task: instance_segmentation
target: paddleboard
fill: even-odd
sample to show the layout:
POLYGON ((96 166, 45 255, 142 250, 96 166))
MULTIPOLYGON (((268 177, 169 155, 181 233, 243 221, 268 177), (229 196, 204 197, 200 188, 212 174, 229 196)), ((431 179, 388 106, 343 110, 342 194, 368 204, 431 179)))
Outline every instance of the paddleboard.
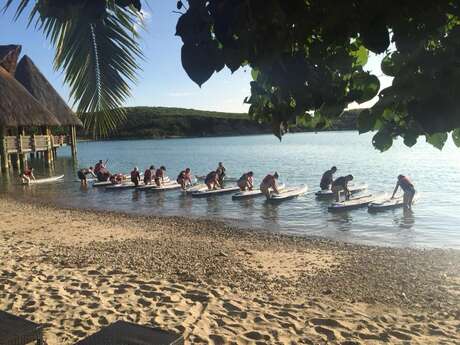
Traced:
MULTIPOLYGON (((105 188, 107 190, 118 190, 131 189, 136 188, 136 187, 134 183, 129 181, 130 182, 126 182, 119 184, 114 184, 110 185, 105 188)), ((141 181, 138 185, 138 186, 142 186, 145 184, 141 181)))
MULTIPOLYGON (((224 177, 224 182, 237 182, 238 180, 238 178, 230 177, 224 177)), ((195 176, 195 178, 199 181, 204 181, 206 177, 207 176, 195 176)))
POLYGON ((191 186, 181 192, 188 194, 191 194, 198 191, 203 191, 208 190, 206 184, 200 183, 201 184, 196 184, 191 186))
POLYGON ((41 178, 33 180, 32 180, 29 182, 24 182, 21 184, 25 185, 40 184, 53 182, 58 181, 64 178, 64 175, 58 175, 60 176, 56 176, 45 178, 41 178))
POLYGON ((93 182, 92 186, 94 187, 98 187, 109 186, 113 184, 109 181, 96 181, 98 182, 93 182))
MULTIPOLYGON (((376 200, 368 204, 368 211, 371 212, 378 212, 403 207, 403 196, 402 195, 394 197, 392 200, 391 197, 376 200)), ((413 204, 415 203, 419 196, 420 195, 416 194, 413 199, 413 204)))
POLYGON ((152 184, 139 186, 136 188, 137 190, 146 191, 148 190, 153 191, 163 191, 168 190, 181 188, 181 185, 176 182, 167 182, 160 186, 155 185, 157 184, 152 184))
POLYGON ((209 189, 196 191, 191 194, 194 197, 205 197, 214 195, 218 195, 222 194, 231 193, 240 189, 239 188, 238 186, 231 186, 233 187, 228 187, 212 190, 207 190, 209 189))
MULTIPOLYGON (((256 190, 248 191, 239 191, 232 196, 232 199, 235 200, 251 198, 262 196, 263 196, 263 193, 259 190, 261 189, 254 189, 256 190)), ((282 184, 278 186, 278 190, 282 190, 285 189, 285 185, 283 184, 282 184)))
POLYGON ((297 197, 307 192, 308 188, 306 185, 300 185, 302 186, 286 188, 279 193, 280 194, 272 193, 271 196, 266 200, 273 202, 279 202, 297 197))
MULTIPOLYGON (((349 189, 352 195, 353 194, 358 193, 367 190, 368 186, 367 184, 362 184, 358 185, 351 185, 350 184, 349 189)), ((316 192, 315 195, 319 198, 330 198, 335 196, 335 193, 334 193, 329 189, 325 190, 321 190, 316 192)), ((343 192, 340 193, 343 194, 343 192)))
POLYGON ((328 208, 329 212, 333 212, 351 210, 360 208, 365 207, 370 203, 377 199, 384 197, 385 196, 380 195, 376 195, 368 194, 370 195, 366 195, 359 197, 351 198, 350 200, 346 200, 338 202, 333 202, 328 208))

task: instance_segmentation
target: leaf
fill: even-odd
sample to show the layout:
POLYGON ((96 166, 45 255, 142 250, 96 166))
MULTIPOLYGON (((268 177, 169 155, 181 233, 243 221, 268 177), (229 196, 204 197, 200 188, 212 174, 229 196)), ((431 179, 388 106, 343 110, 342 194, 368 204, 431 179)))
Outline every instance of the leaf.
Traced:
POLYGON ((404 144, 409 147, 411 147, 415 145, 417 143, 418 133, 414 131, 410 131, 404 134, 404 144))
POLYGON ((368 22, 365 27, 361 29, 360 34, 361 39, 365 47, 377 54, 381 54, 387 50, 390 44, 389 32, 388 29, 384 23, 378 20, 368 22))
POLYGON ((357 125, 358 123, 358 129, 360 134, 365 133, 374 129, 376 119, 367 108, 359 113, 358 118, 357 125))
POLYGON ((460 128, 455 129, 452 133, 452 137, 454 144, 458 147, 460 147, 460 128))
POLYGON ((375 147, 382 152, 387 150, 392 147, 393 139, 389 132, 385 130, 381 130, 376 133, 373 138, 372 142, 374 146, 375 147))
POLYGON ((257 81, 258 77, 260 73, 260 71, 256 69, 253 68, 251 71, 251 75, 254 81, 257 81))
POLYGON ((203 83, 207 81, 211 77, 215 70, 213 64, 212 57, 206 46, 202 45, 184 44, 181 51, 181 58, 183 67, 186 72, 191 79, 197 84, 201 87, 203 83))
POLYGON ((355 101, 359 103, 363 103, 368 101, 372 99, 377 95, 380 88, 380 82, 378 78, 374 75, 367 73, 357 73, 352 78, 352 83, 351 90, 356 94, 355 101))
POLYGON ((363 66, 368 62, 369 52, 364 46, 360 45, 358 49, 352 51, 351 55, 355 57, 356 61, 356 65, 363 66))
POLYGON ((180 10, 182 9, 183 5, 182 1, 178 1, 177 4, 177 9, 180 10))
POLYGON ((388 54, 382 59, 381 64, 381 69, 384 74, 388 76, 396 76, 398 73, 400 65, 399 67, 397 64, 397 53, 390 53, 392 54, 388 54))
POLYGON ((430 135, 426 135, 426 141, 441 151, 445 144, 445 141, 446 143, 448 137, 447 133, 437 133, 430 135))

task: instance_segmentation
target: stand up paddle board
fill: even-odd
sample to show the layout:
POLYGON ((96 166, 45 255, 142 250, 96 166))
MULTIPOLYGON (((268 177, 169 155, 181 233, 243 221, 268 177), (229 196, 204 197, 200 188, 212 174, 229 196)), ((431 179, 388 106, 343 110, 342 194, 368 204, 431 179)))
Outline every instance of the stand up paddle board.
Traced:
POLYGON ((370 203, 379 198, 385 197, 381 195, 377 195, 368 194, 370 195, 365 195, 360 197, 350 198, 352 199, 338 202, 334 202, 327 208, 331 212, 336 212, 356 209, 360 208, 365 207, 370 203))
MULTIPOLYGON (((256 190, 248 191, 239 191, 233 195, 232 194, 232 199, 235 200, 237 200, 251 198, 262 196, 263 196, 263 193, 259 190, 261 189, 254 189, 256 190)), ((280 191, 285 189, 285 185, 284 184, 280 184, 282 185, 277 186, 278 190, 280 191)))
POLYGON ((167 182, 158 187, 156 184, 151 184, 139 186, 136 188, 137 190, 146 191, 162 191, 176 189, 181 188, 181 185, 176 182, 167 182))
POLYGON ((23 186, 24 185, 41 184, 54 182, 57 181, 58 181, 64 178, 64 175, 58 175, 60 176, 56 176, 45 178, 41 178, 33 180, 30 180, 30 182, 22 182, 23 186))
POLYGON ((182 192, 187 194, 191 194, 198 191, 203 191, 208 190, 207 185, 203 183, 199 183, 188 187, 184 190, 182 192))
POLYGON ((272 193, 271 196, 266 200, 273 202, 279 202, 297 197, 307 192, 308 188, 306 185, 300 185, 302 186, 286 188, 279 193, 280 194, 272 193))
POLYGON ((207 190, 209 189, 203 190, 201 190, 193 192, 192 195, 194 197, 206 197, 214 195, 218 195, 222 194, 231 193, 240 189, 239 188, 238 186, 231 186, 233 187, 228 187, 212 190, 207 190))
MULTIPOLYGON (((368 185, 366 184, 363 184, 359 185, 350 185, 348 188, 351 194, 353 194, 365 191, 366 189, 367 191, 368 185)), ((336 195, 329 189, 325 189, 327 190, 321 190, 315 193, 315 195, 319 198, 324 198, 324 199, 333 197, 336 195)))
MULTIPOLYGON (((401 195, 399 196, 394 197, 396 198, 391 199, 391 197, 381 199, 373 201, 374 202, 369 203, 368 207, 368 211, 371 212, 378 212, 403 207, 403 196, 401 195)), ((413 205, 415 202, 419 196, 420 195, 416 194, 413 199, 413 205)))
MULTIPOLYGON (((224 177, 224 182, 234 182, 234 183, 238 181, 238 178, 230 177, 224 177)), ((199 181, 204 181, 206 177, 207 176, 195 176, 195 178, 199 181)))

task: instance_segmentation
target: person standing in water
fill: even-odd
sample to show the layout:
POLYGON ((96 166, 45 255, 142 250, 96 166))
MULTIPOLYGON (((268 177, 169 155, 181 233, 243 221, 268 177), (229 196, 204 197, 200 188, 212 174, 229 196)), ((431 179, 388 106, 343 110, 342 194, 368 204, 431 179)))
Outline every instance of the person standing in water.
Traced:
POLYGON ((144 175, 144 184, 147 185, 151 184, 153 179, 153 176, 155 172, 155 169, 153 165, 151 165, 150 168, 145 170, 144 175))
POLYGON ((271 195, 270 190, 271 189, 272 189, 274 193, 279 194, 279 191, 277 187, 277 181, 279 177, 278 173, 276 171, 273 175, 269 174, 265 176, 260 185, 260 189, 263 194, 269 199, 271 195))
POLYGON ((399 187, 403 190, 404 193, 403 198, 403 206, 408 209, 411 210, 412 205, 414 196, 416 192, 413 184, 409 178, 403 175, 398 175, 397 180, 397 182, 393 193, 391 199, 393 199, 399 187))
POLYGON ((220 185, 224 185, 223 184, 226 174, 226 168, 224 167, 222 162, 219 162, 217 167, 216 172, 218 176, 218 180, 220 185))
POLYGON ((252 191, 253 189, 253 173, 254 172, 250 171, 241 176, 237 182, 238 187, 239 185, 240 191, 245 191, 247 190, 252 191))
POLYGON ((161 166, 160 168, 156 170, 155 175, 155 182, 158 187, 159 187, 163 184, 164 184, 165 173, 166 169, 165 166, 161 166))
POLYGON ((33 173, 34 169, 33 168, 25 167, 25 168, 21 175, 20 175, 23 182, 29 184, 31 180, 35 180, 35 177, 33 173))
POLYGON ((93 170, 93 167, 88 167, 90 168, 84 168, 80 169, 77 173, 77 175, 81 182, 81 185, 87 185, 87 175, 90 175, 96 178, 97 177, 93 170))
POLYGON ((332 182, 331 189, 332 192, 335 193, 335 198, 336 202, 340 202, 340 192, 344 190, 345 194, 346 200, 349 200, 351 194, 348 188, 348 183, 353 180, 353 175, 346 175, 348 176, 343 176, 338 178, 332 182))
POLYGON ((131 182, 133 182, 136 187, 139 185, 140 180, 141 180, 139 171, 137 167, 134 167, 130 174, 131 178, 131 182))
POLYGON ((333 180, 333 175, 336 173, 337 169, 334 165, 330 170, 328 170, 323 174, 320 182, 320 186, 321 190, 329 190, 332 184, 333 180))

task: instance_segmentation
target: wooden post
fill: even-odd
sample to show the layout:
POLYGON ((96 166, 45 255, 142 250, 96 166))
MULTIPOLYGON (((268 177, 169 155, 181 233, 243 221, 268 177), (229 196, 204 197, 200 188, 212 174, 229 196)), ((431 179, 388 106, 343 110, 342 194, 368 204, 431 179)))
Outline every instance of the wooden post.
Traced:
POLYGON ((0 154, 1 166, 2 170, 7 170, 9 167, 9 161, 6 144, 6 128, 2 127, 0 127, 0 154))
POLYGON ((25 131, 24 127, 19 127, 18 130, 18 134, 17 138, 18 144, 18 163, 19 161, 18 169, 22 171, 25 169, 26 163, 26 153, 25 155, 23 148, 23 136, 25 135, 25 131))
POLYGON ((44 130, 47 137, 47 149, 45 153, 45 158, 46 162, 48 165, 52 165, 54 156, 53 158, 54 141, 49 128, 45 126, 44 130))
POLYGON ((77 155, 77 139, 76 128, 73 124, 71 127, 70 125, 70 134, 71 144, 70 142, 71 148, 72 158, 75 159, 76 159, 77 155))

